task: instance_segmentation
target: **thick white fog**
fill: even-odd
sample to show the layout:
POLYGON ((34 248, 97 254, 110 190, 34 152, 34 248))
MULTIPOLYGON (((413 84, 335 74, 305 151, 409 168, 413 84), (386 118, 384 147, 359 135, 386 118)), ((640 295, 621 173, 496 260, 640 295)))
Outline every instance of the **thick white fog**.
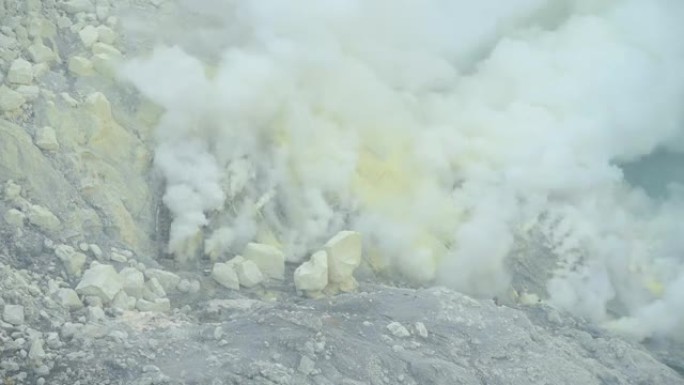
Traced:
POLYGON ((168 249, 182 261, 197 257, 198 239, 206 238, 200 251, 213 258, 238 252, 251 239, 283 246, 290 261, 301 261, 338 230, 352 228, 364 234, 365 254, 375 268, 392 271, 418 283, 444 285, 476 296, 494 296, 509 290, 511 277, 507 262, 515 245, 543 237, 551 252, 536 257, 557 259, 557 267, 547 287, 550 304, 638 338, 681 335, 684 313, 684 194, 675 179, 663 194, 649 194, 647 186, 624 178, 622 164, 634 165, 656 151, 684 151, 684 3, 678 0, 371 0, 213 1, 191 1, 187 5, 222 21, 225 28, 195 31, 197 36, 218 41, 204 44, 201 49, 222 49, 204 58, 186 47, 159 45, 150 56, 130 61, 121 71, 143 94, 166 110, 158 127, 155 163, 167 181, 164 201, 173 216, 168 249), (624 317, 616 319, 606 310, 609 302, 620 302, 624 317))

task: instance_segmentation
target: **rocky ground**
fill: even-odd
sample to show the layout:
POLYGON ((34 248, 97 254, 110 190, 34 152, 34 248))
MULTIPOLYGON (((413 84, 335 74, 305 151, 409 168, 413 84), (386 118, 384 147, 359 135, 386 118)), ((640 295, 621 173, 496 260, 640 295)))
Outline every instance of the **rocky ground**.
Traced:
POLYGON ((280 252, 265 245, 251 244, 239 258, 203 260, 198 266, 180 268, 159 252, 168 223, 159 201, 160 185, 151 168, 150 139, 158 110, 116 82, 113 68, 131 49, 144 50, 145 44, 123 32, 120 17, 133 7, 153 15, 165 12, 167 5, 163 0, 145 2, 104 0, 0 0, 0 237, 0 380, 7 384, 607 384, 683 384, 681 347, 663 344, 638 345, 615 337, 538 302, 538 298, 521 296, 503 300, 476 300, 446 289, 402 288, 389 281, 382 283, 362 261, 358 233, 339 234, 302 266, 286 264, 280 252))

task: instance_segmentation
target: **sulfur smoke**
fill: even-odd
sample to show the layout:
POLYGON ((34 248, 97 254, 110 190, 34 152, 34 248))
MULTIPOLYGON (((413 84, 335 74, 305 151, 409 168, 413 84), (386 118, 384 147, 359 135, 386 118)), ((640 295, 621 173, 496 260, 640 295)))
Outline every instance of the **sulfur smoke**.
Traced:
POLYGON ((638 338, 680 334, 684 312, 684 245, 681 220, 684 209, 681 180, 666 180, 665 193, 655 197, 645 186, 630 182, 623 171, 658 152, 684 153, 684 23, 684 3, 677 0, 515 0, 502 1, 422 0, 350 0, 226 1, 188 2, 193 12, 218 20, 211 28, 198 25, 175 45, 160 45, 148 56, 129 61, 121 73, 147 97, 166 109, 158 128, 155 164, 168 181, 164 201, 173 216, 168 248, 181 262, 205 254, 214 259, 237 252, 252 240, 280 245, 291 262, 301 261, 337 231, 350 227, 364 233, 366 257, 374 268, 392 271, 419 283, 446 285, 477 296, 493 296, 509 290, 511 275, 507 266, 514 247, 543 238, 548 251, 536 257, 554 259, 553 274, 546 287, 549 303, 638 338), (620 304, 618 313, 608 311, 611 302, 620 304))

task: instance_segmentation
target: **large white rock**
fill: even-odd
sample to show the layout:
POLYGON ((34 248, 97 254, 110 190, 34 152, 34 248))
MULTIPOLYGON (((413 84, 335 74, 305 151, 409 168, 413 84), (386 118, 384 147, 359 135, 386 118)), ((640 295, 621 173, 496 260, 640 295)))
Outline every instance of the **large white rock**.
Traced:
POLYGON ((102 299, 103 303, 108 303, 112 301, 117 294, 123 289, 123 283, 121 278, 112 265, 98 264, 94 263, 89 269, 84 272, 83 277, 76 288, 76 291, 80 294, 88 296, 96 296, 102 299))
POLYGON ((341 231, 325 244, 324 249, 328 255, 328 262, 329 282, 334 283, 344 284, 353 279, 353 274, 356 268, 360 265, 362 253, 362 239, 360 233, 352 231, 341 231))
POLYGON ((7 77, 7 81, 11 83, 18 84, 23 84, 27 85, 32 83, 33 79, 33 71, 32 64, 26 60, 22 58, 16 58, 12 63, 8 71, 7 77))
POLYGON ((241 286, 249 288, 253 287, 259 284, 264 281, 264 277, 256 264, 251 261, 247 260, 237 265, 236 264, 235 269, 241 286))
POLYGON ((3 85, 4 86, 0 86, 0 112, 5 111, 13 111, 18 109, 26 103, 26 99, 22 94, 3 85))
POLYGON ((24 310, 23 306, 19 305, 15 305, 5 304, 3 312, 3 319, 4 321, 13 325, 22 325, 25 321, 24 310))
POLYGON ((143 273, 136 269, 131 267, 127 267, 122 269, 119 273, 122 283, 123 289, 127 294, 136 298, 140 298, 143 295, 145 288, 144 276, 143 273))
POLYGON ((61 222, 51 211, 44 207, 37 205, 31 205, 28 215, 29 222, 44 231, 51 232, 58 230, 61 226, 61 222))
POLYGON ((71 311, 80 309, 84 306, 77 294, 73 289, 67 288, 60 288, 55 292, 54 296, 60 305, 65 308, 71 311))
POLYGON ((280 279, 284 279, 285 259, 284 253, 279 249, 270 245, 255 243, 249 243, 243 252, 242 256, 247 260, 254 262, 262 273, 269 278, 280 279))
POLYGON ((326 251, 322 250, 312 255, 309 261, 303 263, 294 271, 294 280, 295 286, 298 291, 322 291, 328 284, 328 256, 326 251))
POLYGON ((55 248, 55 253, 62 262, 68 274, 72 276, 80 276, 83 270, 87 258, 85 254, 78 252, 72 247, 68 245, 60 245, 55 248))
POLYGON ((235 263, 215 263, 212 269, 211 276, 213 279, 221 285, 229 289, 238 290, 240 286, 239 283, 239 279, 235 267, 235 263))
POLYGON ((165 292, 169 293, 175 290, 181 279, 179 276, 171 272, 159 269, 146 269, 144 275, 149 279, 155 278, 159 282, 163 288, 165 292))

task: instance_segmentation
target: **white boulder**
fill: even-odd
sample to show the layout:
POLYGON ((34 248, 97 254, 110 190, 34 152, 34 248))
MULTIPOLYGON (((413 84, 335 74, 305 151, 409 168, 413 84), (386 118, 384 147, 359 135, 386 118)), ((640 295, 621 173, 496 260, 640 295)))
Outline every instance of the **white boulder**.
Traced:
POLYGON ((341 231, 331 239, 324 245, 324 249, 327 253, 328 257, 328 263, 329 281, 332 283, 345 284, 352 280, 354 271, 360 265, 362 253, 362 239, 360 233, 352 231, 341 231))
POLYGON ((262 273, 254 261, 247 260, 243 262, 236 265, 235 268, 241 286, 249 288, 253 287, 259 284, 264 281, 264 277, 262 273))
POLYGON ((237 273, 235 269, 235 263, 215 263, 212 269, 211 276, 214 280, 224 287, 235 290, 238 290, 240 286, 238 277, 237 273))
POLYGON ((326 251, 322 250, 312 255, 309 261, 303 263, 294 271, 294 280, 295 286, 298 291, 322 291, 328 284, 328 256, 326 251))
POLYGON ((254 262, 262 273, 267 277, 281 280, 284 279, 285 259, 284 253, 276 247, 270 245, 255 243, 249 243, 243 252, 242 256, 247 260, 254 262))
POLYGON ((123 283, 121 278, 112 265, 99 264, 95 263, 89 269, 84 272, 83 277, 76 288, 77 292, 82 295, 99 297, 105 303, 110 303, 114 298, 123 288, 123 283))

